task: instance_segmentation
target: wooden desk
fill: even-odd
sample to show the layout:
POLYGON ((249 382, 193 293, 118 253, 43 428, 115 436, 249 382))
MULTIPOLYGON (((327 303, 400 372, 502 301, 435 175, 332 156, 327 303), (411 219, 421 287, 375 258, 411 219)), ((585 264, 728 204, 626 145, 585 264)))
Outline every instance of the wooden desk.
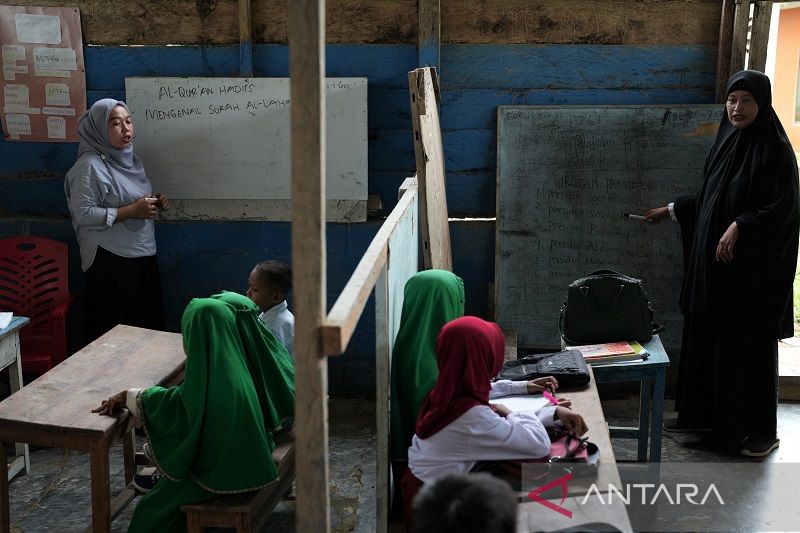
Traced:
MULTIPOLYGON (((19 330, 31 321, 26 317, 14 316, 8 326, 0 330, 0 370, 9 368, 10 391, 12 395, 20 390, 23 386, 23 380, 19 334, 19 330)), ((13 461, 8 466, 7 476, 10 479, 20 473, 25 474, 30 471, 29 452, 28 444, 15 443, 15 453, 13 461)))
MULTIPOLYGON (((108 532, 113 518, 128 504, 135 494, 130 485, 112 500, 110 494, 109 447, 118 440, 123 439, 125 474, 126 482, 130 483, 135 472, 133 418, 124 413, 117 418, 98 415, 90 412, 110 395, 132 387, 147 387, 169 381, 181 371, 185 360, 181 335, 119 325, 13 395, 0 403, 0 441, 28 442, 40 446, 64 448, 89 452, 91 464, 92 525, 93 532, 108 532)), ((10 532, 9 499, 9 484, 5 469, 0 469, 0 533, 10 532)), ((0 445, 0 463, 6 459, 4 447, 0 445)))
POLYGON ((584 496, 593 483, 605 496, 610 484, 622 488, 605 420, 600 403, 594 376, 588 385, 580 389, 567 389, 559 392, 558 397, 568 397, 572 402, 572 409, 582 415, 589 429, 586 436, 599 447, 601 455, 599 472, 596 478, 571 480, 568 484, 568 498, 562 505, 560 497, 550 500, 574 513, 571 519, 537 502, 527 500, 519 504, 518 525, 517 532, 544 531, 576 526, 593 522, 610 522, 622 531, 633 531, 624 505, 601 505, 594 498, 581 505, 584 496))
POLYGON ((669 360, 658 335, 654 335, 649 342, 642 345, 651 354, 646 361, 638 362, 619 363, 592 367, 598 383, 640 381, 640 406, 638 427, 610 427, 610 433, 612 438, 623 438, 638 439, 637 461, 644 462, 648 461, 648 436, 649 438, 649 461, 659 463, 661 460, 665 378, 666 369, 669 365, 669 360), (650 414, 652 402, 652 429, 650 429, 650 414))

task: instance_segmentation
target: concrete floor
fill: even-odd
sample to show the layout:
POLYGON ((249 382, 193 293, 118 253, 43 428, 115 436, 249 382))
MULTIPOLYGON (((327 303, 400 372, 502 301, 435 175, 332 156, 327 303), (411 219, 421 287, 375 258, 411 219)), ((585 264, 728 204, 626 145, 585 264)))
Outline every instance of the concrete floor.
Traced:
MULTIPOLYGON (((375 472, 374 402, 366 400, 338 400, 331 400, 330 411, 331 524, 334 532, 375 532, 374 501, 375 472)), ((31 452, 32 474, 14 479, 11 484, 11 515, 13 532, 63 532, 80 531, 89 521, 89 468, 87 455, 55 449, 36 449, 31 452)), ((800 403, 781 402, 778 413, 781 447, 765 461, 776 463, 800 463, 800 403)), ((664 433, 663 442, 663 462, 687 462, 728 463, 749 460, 684 448, 680 443, 692 439, 692 435, 664 433)), ((633 425, 637 419, 638 397, 630 395, 620 396, 615 390, 602 387, 600 392, 607 421, 611 425, 633 425)), ((282 501, 269 522, 269 531, 294 532, 294 502, 282 501)), ((123 474, 121 445, 112 450, 111 470, 112 476, 112 493, 120 490, 123 474)), ((614 452, 618 461, 633 460, 636 454, 636 441, 613 439, 614 452)), ((136 501, 112 523, 114 532, 126 531, 136 501)), ((756 493, 751 496, 757 501, 768 496, 756 493)), ((797 523, 800 527, 800 509, 796 509, 797 523)))
MULTIPOLYGON (((363 400, 333 400, 330 404, 329 428, 331 521, 331 530, 336 533, 370 533, 375 531, 375 452, 374 402, 363 400)), ((31 474, 12 479, 10 487, 11 527, 12 533, 71 532, 83 531, 90 521, 90 479, 88 454, 57 449, 31 449, 31 474)), ((294 532, 294 501, 284 500, 278 505, 269 522, 269 531, 294 532)), ((111 449, 111 494, 121 491, 123 476, 122 448, 120 443, 111 449)), ((126 531, 136 503, 136 498, 111 525, 114 533, 126 531)))

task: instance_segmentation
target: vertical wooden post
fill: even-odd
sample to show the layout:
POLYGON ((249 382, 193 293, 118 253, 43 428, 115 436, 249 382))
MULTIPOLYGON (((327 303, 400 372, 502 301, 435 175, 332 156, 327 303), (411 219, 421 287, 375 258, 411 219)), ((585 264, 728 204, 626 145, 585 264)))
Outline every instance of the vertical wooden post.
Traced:
POLYGON ((419 67, 430 66, 438 69, 440 66, 441 25, 440 4, 440 0, 419 0, 418 5, 418 55, 419 67))
POLYGON ((732 74, 740 71, 745 68, 745 61, 750 8, 750 0, 736 0, 734 20, 732 35, 731 57, 729 73, 732 74))
POLYGON ((388 527, 389 505, 389 457, 390 383, 392 335, 389 319, 389 281, 388 272, 389 260, 384 264, 375 285, 376 369, 376 509, 376 533, 385 533, 388 527))
POLYGON ((772 9, 772 1, 758 1, 754 3, 754 9, 749 50, 748 69, 757 70, 763 72, 765 69, 769 38, 772 9))
POLYGON ((251 14, 251 0, 238 0, 238 11, 240 44, 240 70, 239 75, 242 77, 253 77, 253 54, 251 14))
POLYGON ((724 94, 727 82, 731 74, 731 62, 733 30, 735 10, 735 5, 734 0, 723 0, 722 13, 721 12, 718 46, 717 78, 716 95, 715 101, 719 103, 724 102, 726 94, 724 94))
POLYGON ((328 479, 328 453, 327 362, 322 349, 321 328, 326 309, 325 174, 325 20, 325 0, 292 0, 289 4, 289 25, 291 93, 292 248, 292 264, 294 275, 296 328, 295 335, 296 379, 295 428, 297 459, 296 472, 297 493, 296 506, 296 531, 301 532, 326 532, 330 530, 328 479))

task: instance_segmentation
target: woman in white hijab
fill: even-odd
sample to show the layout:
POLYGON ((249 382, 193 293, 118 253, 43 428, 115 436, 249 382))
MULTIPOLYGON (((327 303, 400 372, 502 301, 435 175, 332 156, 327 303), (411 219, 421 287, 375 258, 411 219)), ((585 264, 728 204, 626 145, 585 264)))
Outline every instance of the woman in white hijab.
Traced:
POLYGON ((164 329, 164 310, 157 262, 153 219, 158 209, 169 210, 169 201, 164 195, 153 192, 141 162, 132 149, 133 125, 129 110, 123 102, 112 99, 102 99, 95 103, 79 120, 78 127, 80 139, 78 159, 65 177, 65 191, 80 250, 82 268, 85 273, 85 293, 87 340, 92 341, 118 323, 154 329, 164 329))

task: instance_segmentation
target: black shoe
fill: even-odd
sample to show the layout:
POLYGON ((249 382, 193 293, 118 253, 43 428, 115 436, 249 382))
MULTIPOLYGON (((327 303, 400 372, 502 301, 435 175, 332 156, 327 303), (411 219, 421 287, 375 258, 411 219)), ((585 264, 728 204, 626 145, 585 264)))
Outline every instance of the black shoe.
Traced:
POLYGON ((712 428, 692 428, 679 425, 677 417, 673 418, 665 419, 663 425, 664 431, 675 433, 681 433, 702 432, 711 431, 712 428))
POLYGON ((148 474, 138 474, 134 475, 132 483, 136 490, 142 493, 146 493, 153 489, 161 478, 161 475, 158 469, 154 469, 152 473, 148 474))
POLYGON ((748 437, 741 446, 739 453, 743 456, 760 458, 768 456, 773 451, 779 447, 780 440, 776 438, 767 438, 763 439, 748 437))

